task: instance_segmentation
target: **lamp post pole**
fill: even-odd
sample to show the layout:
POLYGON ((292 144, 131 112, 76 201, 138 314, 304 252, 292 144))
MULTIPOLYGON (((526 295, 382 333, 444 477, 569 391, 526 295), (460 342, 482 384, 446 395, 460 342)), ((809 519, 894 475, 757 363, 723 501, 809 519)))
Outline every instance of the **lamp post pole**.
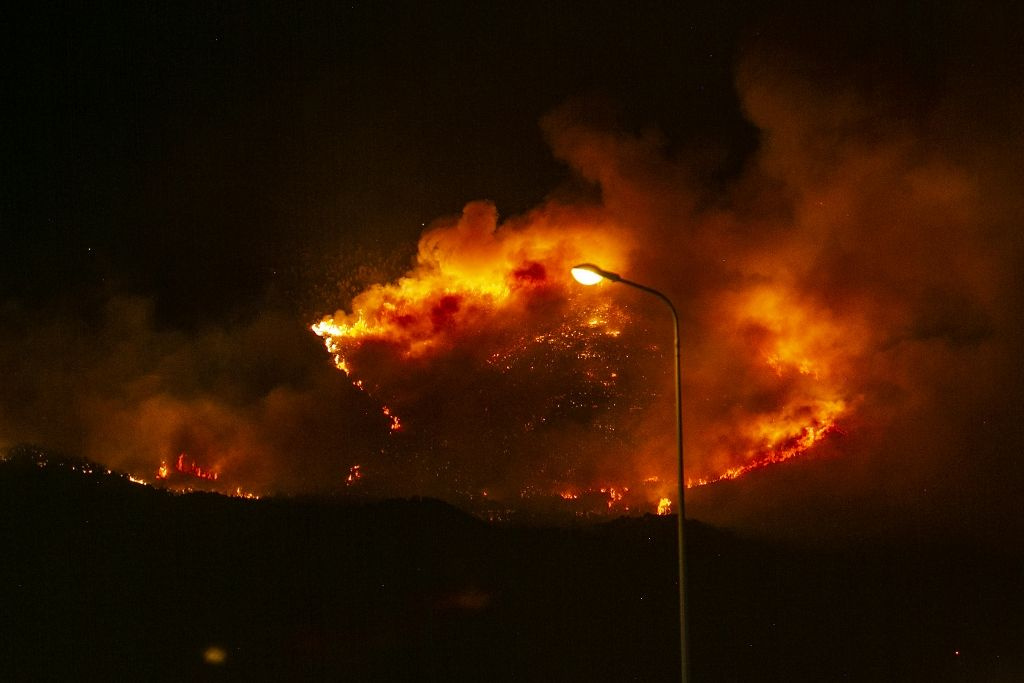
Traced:
POLYGON ((653 295, 665 303, 672 315, 674 334, 675 406, 678 502, 677 528, 680 648, 681 682, 687 683, 689 676, 689 666, 686 600, 685 541, 684 527, 685 523, 685 485, 683 465, 683 455, 681 397, 681 378, 680 325, 678 313, 672 301, 662 292, 642 284, 626 279, 615 273, 604 270, 592 264, 581 264, 572 268, 572 274, 577 281, 585 285, 597 284, 602 279, 627 285, 653 295))

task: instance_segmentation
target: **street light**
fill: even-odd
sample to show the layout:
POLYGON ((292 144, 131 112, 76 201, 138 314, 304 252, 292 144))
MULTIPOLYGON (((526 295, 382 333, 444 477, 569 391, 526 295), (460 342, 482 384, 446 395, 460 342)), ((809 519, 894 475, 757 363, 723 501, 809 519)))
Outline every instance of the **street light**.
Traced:
POLYGON ((621 283, 654 295, 667 305, 672 315, 674 326, 675 405, 677 458, 678 462, 678 571, 679 593, 680 637, 681 679, 683 683, 687 682, 689 664, 685 596, 686 592, 684 531, 685 509, 685 485, 683 467, 682 421, 681 404, 680 327, 678 314, 674 305, 666 295, 654 289, 621 277, 619 274, 604 270, 594 264, 584 263, 571 268, 571 272, 576 281, 587 286, 594 285, 603 280, 621 283))

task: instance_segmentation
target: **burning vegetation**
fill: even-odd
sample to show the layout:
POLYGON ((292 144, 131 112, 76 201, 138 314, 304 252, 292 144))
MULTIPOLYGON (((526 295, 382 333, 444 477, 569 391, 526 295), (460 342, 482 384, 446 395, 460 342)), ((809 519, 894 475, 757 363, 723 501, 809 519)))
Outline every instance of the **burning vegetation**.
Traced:
MULTIPOLYGON (((548 206, 522 218, 500 223, 491 203, 470 203, 459 218, 433 226, 423 236, 414 268, 396 282, 373 285, 353 298, 349 311, 338 311, 313 325, 337 366, 357 388, 380 402, 391 431, 405 430, 404 452, 425 454, 421 463, 458 482, 464 496, 486 488, 522 498, 557 494, 567 502, 593 491, 605 496, 607 510, 629 510, 622 497, 632 489, 645 492, 633 509, 666 512, 675 475, 671 441, 656 436, 671 431, 671 332, 657 312, 622 290, 582 291, 567 278, 571 264, 590 259, 627 267, 638 246, 608 213, 548 206)), ((703 410, 688 439, 687 486, 708 484, 797 457, 834 432, 853 401, 840 372, 856 348, 843 339, 847 326, 783 286, 761 282, 703 295, 716 314, 697 323, 712 328, 732 355, 711 356, 717 366, 691 367, 699 379, 688 383, 690 393, 718 391, 732 399, 722 415, 703 410), (735 387, 736 378, 753 386, 735 387)))
POLYGON ((417 495, 526 507, 549 499, 582 510, 663 512, 676 504, 671 326, 658 301, 612 282, 581 288, 568 276, 570 266, 589 261, 666 292, 679 310, 682 332, 685 481, 692 487, 748 477, 753 471, 794 472, 799 459, 837 463, 816 469, 820 497, 856 489, 874 505, 928 508, 968 482, 993 511, 1015 495, 1020 328, 1019 156, 1016 139, 966 145, 960 133, 975 121, 962 110, 938 108, 911 121, 856 88, 839 92, 771 50, 751 50, 737 66, 737 94, 757 141, 732 170, 709 169, 657 133, 612 124, 573 101, 545 116, 541 125, 554 153, 574 174, 570 183, 532 211, 504 218, 490 201, 469 202, 458 216, 438 220, 421 234, 413 260, 398 278, 393 253, 378 255, 389 267, 376 269, 368 255, 358 292, 318 301, 321 319, 286 300, 230 325, 178 330, 156 319, 153 300, 123 295, 77 317, 5 305, 0 360, 7 369, 0 421, 0 443, 42 443, 150 480, 221 492, 417 495), (340 373, 330 371, 311 325, 340 373), (901 497, 878 485, 891 479, 901 497))
POLYGON ((215 470, 205 469, 199 465, 185 453, 180 453, 174 464, 173 470, 168 466, 166 462, 162 462, 156 472, 156 478, 160 480, 168 480, 172 475, 172 471, 176 475, 182 475, 183 478, 191 478, 209 481, 217 481, 220 473, 215 470))

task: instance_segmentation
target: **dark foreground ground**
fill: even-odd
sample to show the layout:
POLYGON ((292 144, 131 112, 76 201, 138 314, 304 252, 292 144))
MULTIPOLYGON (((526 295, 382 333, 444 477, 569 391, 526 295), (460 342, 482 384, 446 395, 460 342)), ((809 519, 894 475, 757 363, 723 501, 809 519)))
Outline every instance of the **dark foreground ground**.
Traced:
MULTIPOLYGON (((675 524, 673 518, 635 518, 570 529, 493 527, 434 500, 396 501, 357 505, 321 501, 232 499, 209 494, 173 495, 110 477, 0 462, 2 521, 0 679, 17 680, 667 681, 678 677, 675 524)), ((1017 539, 1004 552, 901 542, 825 551, 744 540, 696 522, 688 525, 693 681, 1024 681, 1024 563, 1017 539)))

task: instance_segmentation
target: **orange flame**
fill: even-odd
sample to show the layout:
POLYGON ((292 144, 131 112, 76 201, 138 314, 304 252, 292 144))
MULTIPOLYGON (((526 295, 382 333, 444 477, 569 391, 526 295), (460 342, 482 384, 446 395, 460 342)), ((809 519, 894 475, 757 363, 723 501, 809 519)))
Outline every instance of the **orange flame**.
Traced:
POLYGON ((390 408, 386 405, 382 407, 382 414, 389 419, 390 423, 389 428, 391 432, 399 431, 402 427, 401 419, 397 415, 393 414, 390 408))
MULTIPOLYGON (((179 454, 175 463, 174 472, 209 481, 215 481, 220 477, 219 472, 202 468, 184 452, 179 454)), ((161 462, 156 474, 156 478, 162 480, 166 480, 171 476, 172 472, 166 462, 161 462)))
MULTIPOLYGON (((504 340, 486 354, 486 364, 506 373, 517 367, 516 360, 540 347, 563 350, 585 364, 579 371, 592 386, 615 390, 630 355, 626 350, 614 362, 593 347, 592 339, 618 337, 635 319, 612 297, 595 297, 578 306, 565 306, 563 323, 527 332, 513 341, 492 332, 500 326, 529 328, 536 302, 582 295, 567 287, 569 266, 589 260, 620 271, 631 245, 623 235, 593 214, 590 222, 564 214, 552 220, 553 207, 499 227, 493 205, 481 201, 467 206, 460 220, 428 230, 421 239, 415 267, 394 283, 373 285, 352 299, 350 312, 340 310, 311 326, 341 369, 361 391, 388 391, 388 383, 364 374, 380 368, 381 348, 395 367, 420 368, 451 350, 493 339, 504 340)), ((720 294, 708 294, 714 300, 703 323, 715 340, 728 339, 729 358, 691 382, 709 381, 707 391, 736 396, 734 401, 706 416, 707 427, 688 435, 688 487, 739 477, 751 470, 783 462, 803 454, 834 432, 851 405, 842 380, 847 371, 850 326, 791 292, 784 281, 761 277, 720 294), (751 387, 737 387, 738 370, 748 373, 758 365, 762 374, 750 377, 751 387)), ((667 475, 672 460, 661 457, 661 445, 652 440, 636 456, 638 466, 667 475)), ((545 489, 570 501, 594 481, 574 481, 568 490, 550 481, 545 489)), ((660 389, 652 386, 641 399, 629 399, 629 412, 646 415, 660 389)), ((391 400, 380 408, 392 434, 403 429, 391 400)), ((627 486, 602 488, 609 510, 621 503, 627 486)), ((548 429, 548 416, 541 414, 522 425, 525 433, 548 429)), ((611 435, 618 427, 608 419, 596 427, 611 435)), ((655 487, 645 493, 650 505, 664 493, 655 487)), ((665 349, 651 344, 646 350, 659 357, 665 349)), ((644 484, 657 484, 658 476, 645 478, 644 484)), ((639 414, 633 424, 643 425, 639 414)))
POLYGON ((622 500, 624 496, 624 494, 629 492, 629 487, 624 487, 620 488, 614 487, 602 487, 599 492, 608 494, 607 507, 610 509, 622 500))
POLYGON ((459 221, 428 230, 421 239, 415 269, 392 285, 374 285, 353 299, 351 314, 340 310, 310 327, 324 342, 339 369, 351 375, 350 351, 366 343, 381 342, 395 346, 407 358, 420 357, 447 344, 457 327, 501 309, 521 305, 535 288, 549 286, 552 273, 567 273, 569 267, 586 253, 595 259, 603 256, 610 265, 621 263, 622 239, 610 227, 599 222, 583 223, 567 216, 531 216, 531 231, 512 224, 498 226, 496 208, 486 201, 467 204, 459 221), (560 222, 555 228, 536 230, 537 224, 553 219, 560 222))
POLYGON ((181 473, 189 474, 198 478, 214 481, 219 478, 219 473, 216 471, 205 470, 199 466, 196 462, 188 457, 186 453, 181 453, 178 457, 176 465, 176 470, 181 473))
MULTIPOLYGON (((698 486, 739 477, 753 470, 784 462, 805 453, 833 433, 840 431, 838 423, 851 409, 846 379, 860 339, 868 337, 858 329, 856 320, 837 320, 833 314, 794 292, 783 283, 759 284, 719 297, 720 310, 727 312, 717 324, 720 337, 741 340, 734 347, 738 356, 745 352, 761 358, 771 375, 751 375, 750 404, 764 403, 764 396, 771 396, 774 403, 748 411, 743 405, 735 410, 735 419, 729 421, 717 420, 720 432, 712 435, 708 461, 715 465, 702 475, 688 477, 687 486, 698 486)), ((725 374, 725 382, 733 381, 725 374)))
POLYGON ((832 417, 827 417, 824 423, 815 423, 801 428, 799 433, 786 439, 780 444, 767 448, 756 455, 745 464, 728 468, 717 476, 688 479, 686 484, 688 488, 711 484, 719 481, 736 479, 753 470, 784 462, 802 454, 829 435, 840 430, 832 417))

